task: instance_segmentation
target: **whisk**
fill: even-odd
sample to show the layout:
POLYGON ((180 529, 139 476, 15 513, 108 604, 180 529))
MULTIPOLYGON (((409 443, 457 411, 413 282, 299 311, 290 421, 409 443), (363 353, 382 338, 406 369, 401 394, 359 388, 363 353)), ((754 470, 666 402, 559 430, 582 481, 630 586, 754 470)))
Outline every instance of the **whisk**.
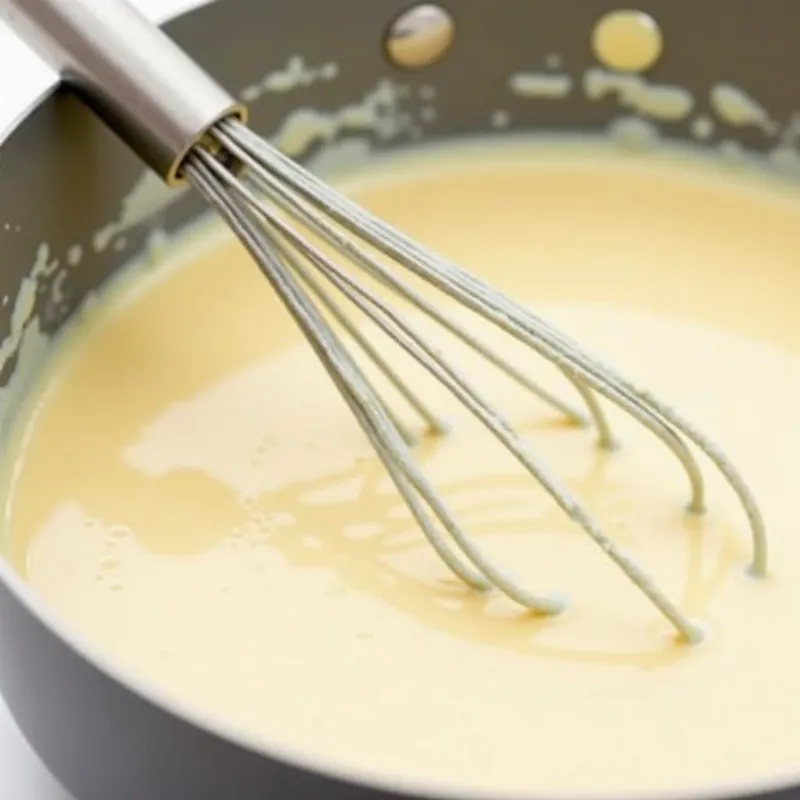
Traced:
POLYGON ((594 422, 603 448, 615 444, 598 395, 629 413, 675 455, 689 479, 691 513, 704 512, 704 484, 694 452, 703 453, 725 478, 743 505, 752 538, 751 575, 766 575, 767 549, 763 520, 751 492, 731 462, 711 440, 661 400, 630 382, 523 306, 359 208, 247 128, 247 109, 228 94, 164 33, 123 0, 0 0, 0 15, 58 71, 65 82, 171 186, 188 182, 231 227, 291 314, 361 426, 427 540, 453 573, 477 591, 497 590, 535 613, 556 614, 565 607, 564 598, 530 591, 484 555, 413 460, 414 437, 358 363, 328 319, 333 319, 436 434, 448 427, 400 375, 350 316, 359 311, 451 392, 527 470, 538 485, 583 530, 674 626, 682 640, 693 643, 703 639, 703 625, 687 617, 658 587, 647 573, 606 535, 592 516, 537 456, 503 416, 386 298, 401 298, 575 423, 594 422), (492 323, 560 369, 586 407, 588 416, 550 394, 445 312, 418 287, 420 280, 492 323))

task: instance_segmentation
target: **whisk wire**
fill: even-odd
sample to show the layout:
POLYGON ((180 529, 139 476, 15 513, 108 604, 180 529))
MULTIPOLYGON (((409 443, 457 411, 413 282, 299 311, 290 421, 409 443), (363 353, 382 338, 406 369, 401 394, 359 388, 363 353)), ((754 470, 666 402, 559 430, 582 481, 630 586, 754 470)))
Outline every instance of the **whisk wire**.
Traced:
MULTIPOLYGON (((210 155, 201 151, 196 155, 206 170, 262 223, 253 227, 255 238, 267 228, 272 232, 270 244, 282 255, 283 267, 293 270, 326 308, 336 308, 335 318, 346 318, 300 260, 289 255, 296 251, 353 305, 376 324, 463 403, 531 474, 570 518, 575 521, 678 630, 688 641, 697 641, 702 635, 698 626, 683 615, 636 562, 607 536, 571 493, 556 480, 548 468, 537 460, 507 420, 495 409, 401 316, 379 297, 361 284, 301 235, 256 193, 267 191, 268 198, 274 199, 272 182, 255 181, 255 189, 250 189, 210 155)), ((477 567, 483 578, 521 604, 540 612, 553 613, 563 608, 563 601, 556 597, 534 595, 523 588, 505 571, 497 569, 463 533, 424 478, 422 489, 415 476, 408 473, 408 451, 403 452, 398 475, 398 444, 382 436, 371 419, 365 420, 362 412, 359 419, 384 462, 394 464, 390 474, 406 499, 410 496, 403 484, 406 478, 423 496, 463 554, 477 567)), ((674 451, 692 477, 695 464, 683 442, 659 420, 640 413, 644 424, 652 430, 674 451)), ((296 201, 292 204, 281 202, 288 193, 283 186, 277 205, 319 235, 316 215, 296 201)), ((335 381, 351 406, 359 404, 360 397, 353 398, 353 388, 335 365, 328 370, 336 374, 335 381)), ((357 263, 368 262, 371 273, 380 275, 383 266, 348 240, 350 253, 358 252, 357 263)), ((374 389, 360 374, 361 383, 391 425, 395 423, 374 389)), ((424 532, 442 555, 442 542, 431 535, 429 526, 424 532)), ((337 338, 340 357, 349 358, 337 338)), ((327 327, 323 317, 317 315, 316 322, 327 327)), ((463 567, 459 562, 456 572, 463 577, 463 567)), ((323 240, 338 245, 338 238, 333 241, 323 235, 323 240)), ((702 496, 702 477, 698 482, 702 496)), ((344 329, 353 330, 349 322, 344 329)))
MULTIPOLYGON (((443 435, 449 432, 450 426, 434 412, 429 407, 389 363, 379 350, 373 346, 357 326, 352 323, 346 314, 324 289, 307 268, 284 247, 278 248, 285 263, 289 264, 293 271, 298 274, 309 289, 336 321, 357 344, 369 359, 376 364, 382 373, 396 390, 427 424, 431 433, 443 435)), ((407 444, 412 445, 417 442, 417 438, 397 417, 390 407, 385 404, 385 409, 392 418, 407 444)))
MULTIPOLYGON (((359 421, 366 424, 370 438, 384 461, 392 465, 391 474, 395 477, 398 466, 403 480, 408 480, 415 490, 419 492, 462 552, 478 569, 484 579, 471 573, 469 582, 483 589, 494 585, 517 602, 540 613, 552 614, 562 610, 564 603, 560 598, 535 595, 520 585, 505 571, 497 568, 463 531, 439 495, 417 467, 404 444, 398 439, 389 418, 380 419, 384 405, 338 339, 289 275, 276 276, 276 290, 299 321, 294 309, 296 304, 303 314, 302 329, 349 403, 355 394, 355 405, 360 407, 359 421), (320 338, 328 345, 321 348, 315 344, 320 338), (365 421, 363 411, 367 412, 365 421)), ((248 223, 240 208, 220 210, 235 228, 248 223)), ((264 231, 250 224, 249 231, 256 238, 253 256, 264 255, 264 231)), ((282 235, 295 234, 270 212, 266 218, 271 225, 278 227, 282 235)), ((396 336, 401 336, 413 355, 415 345, 405 332, 393 330, 387 324, 386 329, 396 336)), ((212 176, 221 168, 213 165, 211 157, 204 154, 199 157, 212 176)), ((430 541, 441 555, 446 551, 443 541, 436 533, 430 541)), ((264 266, 265 272, 272 282, 271 272, 277 267, 273 254, 264 266)), ((307 245, 301 251, 307 256, 325 258, 307 245)), ((463 578, 465 569, 459 564, 454 570, 463 578)), ((291 240, 297 246, 303 241, 296 237, 291 240)), ((208 199, 216 205, 218 201, 207 194, 208 199)), ((453 568, 448 551, 447 564, 453 568)), ((249 247, 249 236, 242 238, 249 247)), ((210 188, 206 185, 200 189, 205 192, 210 188)))
POLYGON ((486 590, 491 586, 482 576, 465 565, 453 555, 411 488, 415 477, 421 496, 431 494, 435 506, 436 494, 421 474, 413 475, 415 468, 408 456, 405 444, 383 411, 383 405, 374 394, 345 349, 321 319, 318 312, 304 295, 264 238, 264 231, 256 226, 219 186, 207 164, 192 157, 187 161, 186 173, 196 188, 237 234, 256 260, 260 268, 301 329, 370 441, 427 539, 437 553, 456 576, 475 589, 486 590))
MULTIPOLYGON (((390 335, 392 339, 437 378, 465 407, 469 409, 542 486, 568 516, 578 523, 639 588, 644 592, 687 639, 694 641, 699 637, 699 629, 682 615, 671 601, 657 588, 648 574, 643 570, 606 535, 567 489, 551 477, 551 470, 535 458, 506 418, 501 414, 400 316, 382 300, 356 282, 339 267, 281 222, 280 230, 355 306, 390 335)), ((520 594, 506 591, 512 598, 535 610, 542 611, 541 599, 534 601, 528 593, 520 594)), ((495 570, 485 575, 498 586, 500 574, 495 570)), ((510 581, 506 573, 502 580, 510 581)), ((553 598, 554 605, 560 601, 553 598)))
MULTIPOLYGON (((330 245, 345 253, 349 260, 430 316, 508 374, 519 371, 487 348, 480 341, 447 318, 405 282, 354 242, 330 225, 323 215, 294 198, 287 189, 285 175, 278 178, 270 174, 267 168, 232 142, 225 140, 225 147, 231 147, 251 171, 248 175, 269 197, 330 245)), ((704 511, 704 490, 702 473, 690 451, 677 436, 641 403, 620 398, 619 403, 634 416, 669 448, 683 465, 690 482, 691 496, 689 507, 695 514, 704 511)), ((564 367, 562 371, 584 399, 599 433, 599 446, 610 449, 615 446, 614 438, 604 413, 591 390, 576 374, 574 370, 564 367)), ((571 409, 566 407, 545 390, 526 378, 521 383, 542 398, 570 414, 571 409)), ((242 188, 237 181, 236 189, 242 188)))
MULTIPOLYGON (((589 422, 586 415, 539 385, 508 361, 488 347, 457 322, 442 312, 406 282, 378 262, 351 240, 341 235, 316 209, 301 202, 268 170, 266 162, 259 162, 234 140, 222 130, 219 142, 246 166, 248 179, 252 182, 285 211, 299 219, 308 229, 313 231, 328 244, 340 250, 371 277, 399 294, 515 381, 565 416, 568 421, 585 426, 589 422)), ((571 375, 567 375, 568 380, 573 383, 588 407, 593 422, 599 434, 601 447, 613 447, 613 437, 602 409, 590 392, 571 375)))
MULTIPOLYGON (((282 183, 343 227, 420 278, 492 322, 595 390, 645 424, 645 420, 655 420, 656 426, 647 426, 678 455, 673 446, 679 432, 700 450, 719 471, 739 499, 749 523, 753 552, 751 570, 755 576, 765 576, 767 565, 767 542, 763 519, 755 499, 740 473, 716 444, 668 405, 621 376, 617 371, 585 352, 575 343, 530 311, 468 273, 438 256, 337 193, 236 121, 226 121, 220 127, 221 133, 238 140, 242 147, 251 150, 253 160, 273 172, 282 183), (660 435, 672 428, 672 438, 660 435)), ((701 473, 688 451, 682 444, 679 458, 689 474, 692 490, 689 509, 699 513, 704 507, 701 473)))

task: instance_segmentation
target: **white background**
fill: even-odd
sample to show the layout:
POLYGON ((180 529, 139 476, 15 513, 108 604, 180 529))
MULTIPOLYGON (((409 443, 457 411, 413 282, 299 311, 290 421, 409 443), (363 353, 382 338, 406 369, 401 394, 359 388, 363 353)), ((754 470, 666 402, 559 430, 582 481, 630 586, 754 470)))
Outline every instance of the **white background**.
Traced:
MULTIPOLYGON (((17 730, 4 704, 0 698, 0 798, 11 800, 73 800, 54 781, 32 753, 17 730)), ((53 82, 55 76, 0 22, 0 132, 6 130, 30 105, 37 96, 53 82)), ((159 21, 201 4, 209 0, 131 0, 152 18, 159 21)))

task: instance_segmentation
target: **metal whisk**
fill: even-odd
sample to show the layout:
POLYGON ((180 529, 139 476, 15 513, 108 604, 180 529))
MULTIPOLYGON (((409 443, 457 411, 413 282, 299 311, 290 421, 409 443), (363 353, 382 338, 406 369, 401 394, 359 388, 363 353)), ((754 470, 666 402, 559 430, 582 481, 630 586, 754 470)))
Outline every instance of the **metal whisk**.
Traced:
POLYGON ((563 510, 590 537, 690 643, 702 639, 702 627, 686 617, 635 562, 609 539, 590 514, 540 461, 505 418, 380 294, 369 287, 376 282, 431 318, 522 385, 578 423, 584 416, 545 391, 442 311, 409 280, 412 275, 496 325, 558 367, 575 388, 599 432, 601 445, 611 447, 612 436, 596 394, 625 410, 655 435, 681 462, 690 482, 690 512, 704 511, 703 478, 690 446, 707 456, 738 495, 750 524, 753 554, 751 573, 758 577, 766 574, 767 548, 762 517, 746 483, 718 447, 662 401, 623 378, 524 307, 360 209, 246 128, 247 111, 157 28, 122 0, 0 0, 0 13, 169 185, 188 181, 228 223, 293 316, 361 426, 430 544, 455 575, 479 591, 495 588, 536 613, 555 614, 565 606, 561 598, 534 594, 489 561, 461 526, 413 460, 413 438, 354 359, 325 316, 332 317, 436 433, 447 428, 350 319, 350 310, 361 312, 450 391, 486 426, 563 510))

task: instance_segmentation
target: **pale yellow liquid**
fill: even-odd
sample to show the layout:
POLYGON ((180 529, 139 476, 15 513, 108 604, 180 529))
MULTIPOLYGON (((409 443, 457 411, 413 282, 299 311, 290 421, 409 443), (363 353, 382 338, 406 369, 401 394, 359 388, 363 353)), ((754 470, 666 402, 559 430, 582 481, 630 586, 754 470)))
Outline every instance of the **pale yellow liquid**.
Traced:
MULTIPOLYGON (((327 376, 244 252, 227 238, 215 238, 99 304, 65 339, 35 396, 11 457, 17 462, 6 513, 14 563, 43 599, 108 653, 184 702, 267 744, 276 741, 325 763, 424 784, 505 795, 676 790, 776 776, 800 768, 800 624, 800 525, 797 505, 800 443, 800 198, 777 187, 674 159, 637 159, 588 148, 522 145, 515 148, 475 147, 441 157, 409 159, 376 175, 342 184, 353 197, 417 238, 490 279, 676 405, 724 445, 762 503, 771 543, 771 576, 761 583, 744 574, 751 552, 745 519, 731 492, 707 468, 709 512, 702 520, 684 515, 689 485, 674 457, 626 416, 611 414, 624 447, 611 455, 597 449, 593 431, 566 426, 552 411, 440 334, 436 340, 528 437, 533 447, 685 610, 709 626, 709 639, 695 648, 677 644, 669 624, 463 410, 408 366, 420 390, 457 425, 453 437, 421 446, 419 460, 480 544, 534 589, 567 591, 573 603, 560 618, 535 618, 497 595, 481 596, 456 582, 423 539, 327 376)), ((555 390, 572 399, 568 384, 540 359, 488 331, 486 336, 555 390)))
POLYGON ((608 68, 622 72, 640 72, 650 69, 663 53, 663 39, 660 29, 652 17, 640 11, 628 10, 617 10, 607 14, 598 21, 592 33, 592 44, 595 55, 602 64, 608 68))

